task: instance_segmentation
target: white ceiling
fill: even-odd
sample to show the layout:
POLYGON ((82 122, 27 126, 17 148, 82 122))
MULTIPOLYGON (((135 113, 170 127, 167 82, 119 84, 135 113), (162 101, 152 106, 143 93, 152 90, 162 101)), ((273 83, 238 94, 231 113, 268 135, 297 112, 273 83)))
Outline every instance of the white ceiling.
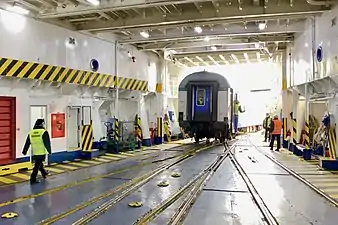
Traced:
POLYGON ((29 10, 31 15, 40 20, 55 24, 78 31, 95 35, 109 34, 113 33, 121 44, 132 44, 142 51, 154 52, 162 57, 167 57, 181 64, 189 66, 212 64, 236 63, 241 62, 265 60, 269 58, 268 52, 273 53, 274 60, 279 60, 281 50, 293 42, 295 33, 303 31, 305 19, 330 9, 331 2, 316 0, 216 0, 212 1, 202 0, 101 0, 100 5, 95 6, 89 2, 93 0, 5 0, 7 4, 0 5, 4 9, 15 4, 29 10), (266 23, 266 28, 261 31, 258 27, 258 23, 266 23), (200 27, 203 32, 197 33, 195 27, 200 27), (142 37, 141 32, 148 34, 148 38, 142 37), (233 54, 238 60, 234 59, 233 54))

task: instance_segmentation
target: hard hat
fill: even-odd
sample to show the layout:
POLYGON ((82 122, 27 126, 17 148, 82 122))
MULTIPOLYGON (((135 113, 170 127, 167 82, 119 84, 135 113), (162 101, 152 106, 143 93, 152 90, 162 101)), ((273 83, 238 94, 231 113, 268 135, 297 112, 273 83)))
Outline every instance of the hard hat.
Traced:
POLYGON ((278 115, 274 115, 274 119, 278 119, 278 115))

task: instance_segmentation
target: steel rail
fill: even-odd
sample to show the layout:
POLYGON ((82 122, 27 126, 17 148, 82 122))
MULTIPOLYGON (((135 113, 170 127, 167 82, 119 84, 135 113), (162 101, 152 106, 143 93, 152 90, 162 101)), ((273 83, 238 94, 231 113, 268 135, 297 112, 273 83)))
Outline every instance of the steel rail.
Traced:
POLYGON ((324 192, 307 180, 298 174, 294 171, 290 169, 281 163, 275 158, 267 154, 254 144, 253 144, 251 140, 249 140, 252 145, 253 146, 262 154, 273 162, 277 165, 279 166, 291 175, 309 187, 314 191, 331 203, 336 207, 338 207, 338 202, 334 199, 324 192))
POLYGON ((153 219, 170 206, 181 197, 185 194, 188 193, 194 192, 197 190, 201 189, 205 183, 206 183, 221 164, 224 160, 228 150, 230 152, 231 148, 227 150, 225 151, 227 152, 217 157, 215 161, 200 173, 192 179, 191 179, 189 183, 184 186, 178 191, 176 192, 154 209, 152 209, 147 213, 137 220, 133 225, 142 225, 147 224, 153 220, 153 219))
MULTIPOLYGON (((97 208, 92 211, 73 223, 74 225, 81 224, 85 224, 91 221, 99 216, 103 213, 108 209, 120 201, 141 186, 150 181, 154 177, 175 165, 180 163, 193 156, 194 152, 205 150, 216 146, 214 145, 210 145, 208 146, 204 146, 200 148, 188 150, 186 152, 178 154, 181 157, 175 157, 173 158, 178 158, 176 161, 169 164, 164 165, 157 169, 141 177, 136 178, 126 184, 123 184, 108 191, 99 196, 93 198, 87 201, 82 203, 67 211, 45 220, 40 222, 39 225, 51 224, 74 213, 87 207, 99 201, 110 197, 115 196, 114 198, 104 203, 97 208)), ((173 157, 169 157, 168 159, 172 159, 173 157)))

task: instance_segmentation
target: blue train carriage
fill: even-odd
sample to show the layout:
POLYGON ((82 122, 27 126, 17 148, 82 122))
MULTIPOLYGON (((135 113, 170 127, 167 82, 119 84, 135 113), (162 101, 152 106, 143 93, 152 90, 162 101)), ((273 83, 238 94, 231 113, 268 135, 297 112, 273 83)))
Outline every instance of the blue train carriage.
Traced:
POLYGON ((203 71, 187 75, 181 82, 179 86, 179 125, 192 137, 194 137, 197 143, 203 138, 214 138, 224 142, 225 140, 230 138, 230 121, 232 121, 232 115, 230 105, 232 105, 230 96, 232 96, 232 90, 226 78, 219 74, 203 71))

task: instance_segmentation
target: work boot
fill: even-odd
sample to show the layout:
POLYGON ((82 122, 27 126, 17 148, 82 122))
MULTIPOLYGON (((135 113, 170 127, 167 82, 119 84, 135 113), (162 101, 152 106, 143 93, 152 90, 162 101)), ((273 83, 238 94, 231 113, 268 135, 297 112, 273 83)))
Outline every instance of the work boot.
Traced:
POLYGON ((48 175, 49 176, 50 175, 49 171, 46 171, 46 174, 42 175, 43 179, 46 179, 48 175))
POLYGON ((30 184, 32 185, 35 184, 40 183, 40 181, 36 180, 30 180, 30 184))

